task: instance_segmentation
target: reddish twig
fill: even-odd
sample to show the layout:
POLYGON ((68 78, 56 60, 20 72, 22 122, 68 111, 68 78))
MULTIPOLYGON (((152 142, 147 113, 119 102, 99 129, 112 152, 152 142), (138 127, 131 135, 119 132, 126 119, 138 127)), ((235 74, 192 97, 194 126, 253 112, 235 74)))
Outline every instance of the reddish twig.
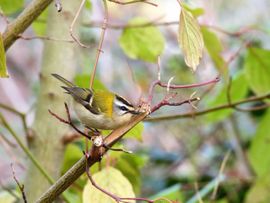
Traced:
POLYGON ((193 84, 187 85, 179 85, 171 84, 169 85, 165 83, 163 83, 159 80, 153 81, 149 89, 148 98, 148 102, 151 103, 153 99, 154 90, 155 86, 159 85, 159 86, 171 89, 175 89, 192 88, 205 86, 210 84, 214 84, 220 81, 221 80, 217 77, 213 80, 212 80, 200 83, 193 84))
POLYGON ((12 171, 13 177, 15 181, 18 186, 23 198, 24 203, 27 203, 27 199, 24 191, 24 185, 19 183, 18 179, 16 177, 15 171, 13 167, 13 164, 11 164, 12 171))
POLYGON ((158 5, 149 1, 145 0, 133 0, 128 2, 124 2, 117 0, 108 0, 108 1, 116 3, 122 5, 127 5, 135 3, 144 3, 157 7, 158 5))
POLYGON ((69 120, 66 120, 60 117, 56 114, 54 113, 50 110, 48 110, 50 114, 59 120, 59 121, 69 125, 76 131, 85 137, 89 139, 92 139, 90 138, 92 137, 78 129, 72 122, 69 110, 67 103, 65 103, 65 107, 68 119, 69 120))
POLYGON ((197 97, 195 98, 193 98, 178 102, 172 102, 168 101, 171 99, 167 99, 165 98, 160 102, 156 105, 151 108, 151 113, 152 113, 164 106, 180 106, 187 103, 190 104, 195 101, 197 101, 201 99, 197 97))
POLYGON ((97 66, 99 59, 100 54, 102 51, 102 47, 104 39, 106 29, 108 21, 108 16, 109 16, 108 12, 108 8, 107 5, 106 0, 102 1, 104 2, 104 6, 105 14, 103 21, 101 34, 98 47, 96 56, 95 61, 95 62, 91 76, 89 88, 90 88, 91 90, 93 85, 96 72, 97 66))

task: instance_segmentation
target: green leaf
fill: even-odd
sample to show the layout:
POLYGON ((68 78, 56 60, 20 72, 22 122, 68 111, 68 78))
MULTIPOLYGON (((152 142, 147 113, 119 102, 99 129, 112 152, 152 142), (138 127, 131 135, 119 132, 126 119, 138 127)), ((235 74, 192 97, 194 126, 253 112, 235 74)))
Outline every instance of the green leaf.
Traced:
POLYGON ((45 9, 37 19, 33 22, 32 26, 34 31, 36 35, 45 35, 46 31, 47 23, 48 13, 48 9, 45 9))
POLYGON ((204 9, 202 8, 192 8, 188 5, 187 4, 182 2, 182 6, 188 11, 191 13, 192 13, 192 15, 196 18, 204 14, 204 9))
MULTIPOLYGON (((156 27, 152 26, 146 26, 148 27, 144 27, 130 28, 126 27, 123 31, 121 36, 119 40, 120 44, 120 45, 123 50, 130 58, 134 59, 138 59, 151 62, 156 62, 158 58, 158 56, 160 56, 164 49, 164 45, 165 41, 163 36, 159 30, 156 27)), ((129 21, 128 25, 139 25, 143 24, 148 23, 148 21, 142 18, 135 18, 130 21, 129 21)))
POLYGON ((270 127, 269 123, 270 119, 270 110, 269 108, 266 114, 262 119, 258 127, 255 135, 251 143, 251 146, 249 150, 248 155, 251 165, 256 173, 259 177, 262 177, 268 173, 269 173, 270 167, 270 156, 267 155, 270 154, 269 139, 270 141, 270 127))
POLYGON ((202 56, 204 44, 202 34, 200 30, 200 27, 197 21, 190 12, 185 9, 185 7, 181 6, 180 20, 178 41, 180 46, 183 51, 185 59, 186 64, 194 71, 196 71, 197 67, 202 56))
POLYGON ((23 8, 24 0, 0 0, 0 7, 3 12, 7 15, 9 15, 18 11, 23 8))
MULTIPOLYGON (((105 168, 101 171, 93 175, 93 178, 97 185, 109 192, 116 195, 120 197, 125 197, 134 198, 135 196, 134 192, 133 191, 132 186, 125 176, 118 170, 114 168, 110 167, 106 167, 108 168, 105 168)), ((97 202, 115 203, 115 200, 114 200, 110 197, 94 187, 89 180, 88 182, 85 186, 83 192, 83 203, 99 203, 97 202)), ((134 203, 136 202, 134 201, 128 201, 134 203)))
POLYGON ((140 170, 146 163, 148 159, 146 156, 139 155, 135 154, 121 154, 120 158, 119 156, 118 158, 115 167, 120 170, 123 174, 130 182, 131 183, 136 194, 138 194, 140 193, 141 185, 141 175, 140 170))
POLYGON ((85 4, 85 8, 89 10, 92 10, 92 4, 91 0, 87 0, 85 4))
POLYGON ((128 132, 124 137, 125 138, 130 138, 135 139, 139 141, 142 141, 142 135, 144 128, 144 126, 142 122, 139 123, 128 132))
MULTIPOLYGON (((80 74, 76 75, 74 80, 76 85, 80 87, 87 88, 89 88, 90 82, 90 80, 91 76, 87 74, 83 74, 79 75, 80 74)), ((93 85, 93 89, 106 90, 108 89, 99 81, 100 80, 95 79, 93 85)))
MULTIPOLYGON (((248 87, 245 76, 243 72, 239 72, 233 80, 232 78, 231 88, 230 92, 231 102, 235 102, 240 100, 244 98, 247 95, 248 91, 248 87)), ((227 93, 227 89, 228 87, 226 83, 219 91, 218 95, 211 101, 208 103, 209 108, 225 104, 228 104, 227 93)), ((207 116, 208 121, 212 122, 216 122, 220 121, 224 119, 233 113, 234 110, 230 109, 226 109, 222 110, 210 113, 207 116)))
POLYGON ((267 175, 256 180, 255 184, 251 187, 246 196, 245 203, 269 203, 270 201, 270 195, 269 190, 270 192, 270 176, 268 173, 267 175))
POLYGON ((9 77, 6 64, 6 58, 4 46, 1 32, 0 34, 0 77, 3 77, 1 78, 5 77, 5 78, 9 77))
POLYGON ((223 47, 221 42, 215 33, 210 31, 207 27, 203 26, 202 25, 201 29, 205 45, 206 48, 215 65, 219 71, 222 75, 227 75, 228 73, 228 69, 226 63, 221 55, 222 50, 223 52, 223 47))
POLYGON ((64 173, 74 165, 83 155, 82 151, 79 147, 74 144, 68 144, 65 150, 64 157, 63 165, 62 168, 62 172, 64 173))
POLYGON ((270 50, 267 50, 258 48, 250 47, 248 51, 247 55, 245 59, 245 65, 244 67, 247 80, 252 90, 257 94, 265 94, 270 92, 270 50))

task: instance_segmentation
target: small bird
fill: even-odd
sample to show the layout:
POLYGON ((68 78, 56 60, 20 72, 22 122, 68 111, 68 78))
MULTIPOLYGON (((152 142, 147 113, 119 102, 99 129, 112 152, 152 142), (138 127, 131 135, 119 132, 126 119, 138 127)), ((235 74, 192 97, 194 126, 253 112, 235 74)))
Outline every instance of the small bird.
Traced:
POLYGON ((113 130, 128 123, 134 116, 140 113, 131 103, 122 97, 116 94, 109 91, 99 90, 94 90, 86 88, 82 88, 75 85, 71 82, 61 76, 57 74, 51 74, 56 78, 66 85, 61 87, 66 90, 66 93, 71 95, 74 100, 74 109, 79 119, 86 127, 90 129, 101 130, 113 130))

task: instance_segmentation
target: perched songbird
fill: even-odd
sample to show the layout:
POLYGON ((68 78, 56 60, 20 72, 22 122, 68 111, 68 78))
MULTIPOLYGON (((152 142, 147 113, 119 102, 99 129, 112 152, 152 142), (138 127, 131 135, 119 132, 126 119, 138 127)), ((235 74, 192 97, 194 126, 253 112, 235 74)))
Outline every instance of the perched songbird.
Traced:
POLYGON ((83 124, 87 127, 91 129, 112 130, 124 125, 130 121, 133 116, 140 113, 132 104, 122 97, 114 93, 108 91, 100 90, 93 90, 86 88, 82 88, 75 85, 61 76, 57 74, 51 74, 56 78, 66 85, 61 87, 67 91, 65 92, 72 96, 74 100, 74 109, 78 117, 83 124))

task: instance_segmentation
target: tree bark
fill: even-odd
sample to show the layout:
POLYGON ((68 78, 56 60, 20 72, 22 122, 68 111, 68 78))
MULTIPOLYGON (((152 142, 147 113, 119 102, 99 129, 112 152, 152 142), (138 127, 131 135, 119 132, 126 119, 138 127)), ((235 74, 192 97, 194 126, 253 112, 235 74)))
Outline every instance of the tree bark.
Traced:
MULTIPOLYGON (((34 138, 28 143, 33 154, 50 176, 56 179, 60 176, 60 172, 62 164, 64 149, 62 138, 68 131, 68 127, 58 121, 48 113, 48 108, 62 117, 66 117, 64 103, 67 99, 61 88, 59 81, 52 77, 50 73, 57 73, 69 79, 74 77, 76 65, 76 59, 75 44, 73 44, 57 41, 45 41, 44 46, 42 68, 40 76, 40 90, 37 102, 35 120, 33 126, 34 138)), ((47 23, 47 35, 62 39, 70 38, 69 33, 69 27, 79 6, 80 1, 76 1, 62 0, 63 12, 58 13, 53 5, 49 6, 49 11, 47 23)), ((25 183, 25 190, 27 198, 30 203, 34 202, 51 184, 45 179, 32 163, 29 163, 25 183)))

